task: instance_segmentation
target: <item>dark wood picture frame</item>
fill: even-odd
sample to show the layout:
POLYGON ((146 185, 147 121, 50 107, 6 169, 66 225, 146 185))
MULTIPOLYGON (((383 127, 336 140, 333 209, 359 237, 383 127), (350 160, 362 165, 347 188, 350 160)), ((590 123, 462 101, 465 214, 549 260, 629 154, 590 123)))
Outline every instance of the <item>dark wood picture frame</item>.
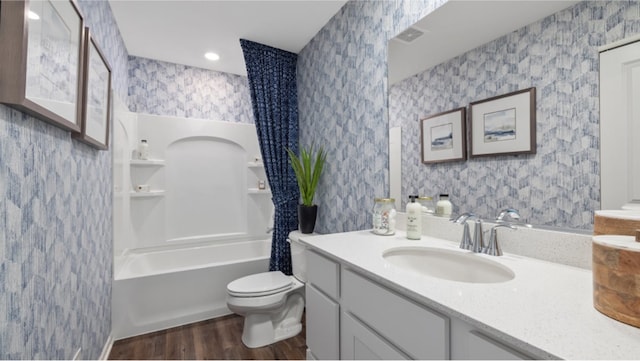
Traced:
POLYGON ((51 2, 43 1, 30 3, 28 0, 0 1, 0 4, 0 91, 0 102, 15 108, 68 131, 77 132, 81 130, 81 101, 83 62, 84 19, 76 3, 72 0, 51 2), (44 14, 38 14, 31 10, 33 4, 51 9, 63 9, 64 11, 48 11, 44 14), (66 30, 73 43, 59 42, 57 37, 66 30), (29 56, 39 59, 38 66, 29 68, 29 56), (38 71, 31 79, 38 79, 37 87, 29 83, 29 73, 38 71), (57 70, 45 74, 40 72, 44 68, 43 63, 57 70), (30 41, 30 30, 33 36, 40 36, 40 42, 30 41), (56 94, 50 99, 40 95, 47 92, 56 94), (36 89, 38 95, 29 95, 30 89, 36 89), (48 86, 43 86, 46 76, 51 76, 51 80, 47 78, 48 86), (32 53, 34 48, 41 51, 36 54, 32 53), (45 63, 46 60, 59 60, 51 63, 45 63), (59 50, 71 50, 67 54, 59 50), (46 17, 46 14, 58 16, 46 17))
POLYGON ((422 163, 427 164, 465 160, 466 158, 466 108, 463 107, 439 113, 420 119, 421 149, 421 157, 422 163))
POLYGON ((536 154, 536 87, 529 88, 494 97, 470 103, 469 108, 469 124, 470 134, 469 138, 470 150, 470 157, 476 157, 502 155, 536 154))
POLYGON ((84 68, 83 81, 84 87, 82 93, 81 132, 77 134, 73 134, 73 138, 90 145, 101 150, 108 150, 110 126, 112 113, 111 68, 100 48, 91 34, 88 28, 85 29, 84 49, 85 49, 83 70, 84 68))

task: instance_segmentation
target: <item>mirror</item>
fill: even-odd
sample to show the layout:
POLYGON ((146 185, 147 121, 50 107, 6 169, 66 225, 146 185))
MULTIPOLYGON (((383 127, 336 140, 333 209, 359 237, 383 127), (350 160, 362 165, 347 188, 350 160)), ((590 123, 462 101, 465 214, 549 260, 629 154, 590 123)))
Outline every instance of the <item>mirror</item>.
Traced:
POLYGON ((389 42, 389 128, 402 128, 401 167, 393 162, 394 154, 390 154, 390 173, 393 180, 393 167, 401 169, 401 210, 405 207, 408 194, 433 195, 448 193, 454 205, 454 212, 472 211, 487 219, 494 219, 501 208, 515 207, 528 222, 540 226, 590 231, 593 224, 593 211, 600 208, 598 61, 598 47, 620 39, 626 35, 619 30, 630 17, 636 22, 640 15, 628 9, 638 6, 627 2, 527 1, 453 1, 447 2, 394 39, 389 42), (537 87, 537 153, 529 155, 496 156, 425 165, 420 162, 420 118, 461 107, 467 107, 470 103, 531 87, 537 87), (624 14, 613 25, 604 14, 624 14))

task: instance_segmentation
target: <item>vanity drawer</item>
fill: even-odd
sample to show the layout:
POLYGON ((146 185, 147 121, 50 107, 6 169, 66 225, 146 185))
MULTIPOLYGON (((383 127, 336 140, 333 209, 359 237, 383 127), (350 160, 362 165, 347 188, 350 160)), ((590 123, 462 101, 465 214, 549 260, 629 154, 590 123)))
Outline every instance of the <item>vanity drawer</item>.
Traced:
POLYGON ((334 300, 338 300, 339 296, 339 289, 340 265, 337 263, 311 250, 306 250, 307 260, 307 272, 308 282, 334 300))
POLYGON ((382 287, 363 277, 349 270, 343 270, 342 277, 342 302, 343 312, 348 312, 354 315, 365 324, 414 359, 449 359, 449 318, 424 307, 392 291, 382 287))
POLYGON ((530 358, 515 350, 475 330, 471 330, 467 336, 467 346, 468 358, 479 360, 526 360, 530 358))

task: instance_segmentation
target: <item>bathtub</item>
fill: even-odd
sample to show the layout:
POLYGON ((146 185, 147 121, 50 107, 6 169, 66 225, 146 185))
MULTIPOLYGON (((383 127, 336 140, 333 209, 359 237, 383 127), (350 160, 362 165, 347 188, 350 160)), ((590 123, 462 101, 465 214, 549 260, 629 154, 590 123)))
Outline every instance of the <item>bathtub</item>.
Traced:
POLYGON ((112 293, 112 335, 115 340, 213 318, 232 313, 226 306, 226 285, 239 277, 268 270, 271 244, 270 240, 236 240, 224 242, 216 241, 211 244, 143 252, 133 251, 126 254, 117 262, 112 293))

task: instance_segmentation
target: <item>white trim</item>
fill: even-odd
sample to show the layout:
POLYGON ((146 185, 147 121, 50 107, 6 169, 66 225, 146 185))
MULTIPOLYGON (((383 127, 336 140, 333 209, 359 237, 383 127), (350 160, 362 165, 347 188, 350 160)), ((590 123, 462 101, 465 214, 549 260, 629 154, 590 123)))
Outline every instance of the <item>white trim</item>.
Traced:
POLYGON ((598 52, 602 53, 603 52, 632 43, 639 41, 640 41, 640 34, 639 34, 623 39, 619 40, 609 44, 598 47, 598 52))
POLYGON ((111 351, 114 341, 113 335, 110 334, 108 337, 106 342, 100 355, 99 360, 108 360, 109 355, 111 351))
POLYGON ((82 348, 78 348, 78 349, 74 355, 72 359, 73 361, 78 360, 81 352, 82 348))
POLYGON ((395 198, 395 209, 400 211, 402 202, 402 131, 401 127, 393 127, 389 129, 389 195, 391 198, 395 198))

